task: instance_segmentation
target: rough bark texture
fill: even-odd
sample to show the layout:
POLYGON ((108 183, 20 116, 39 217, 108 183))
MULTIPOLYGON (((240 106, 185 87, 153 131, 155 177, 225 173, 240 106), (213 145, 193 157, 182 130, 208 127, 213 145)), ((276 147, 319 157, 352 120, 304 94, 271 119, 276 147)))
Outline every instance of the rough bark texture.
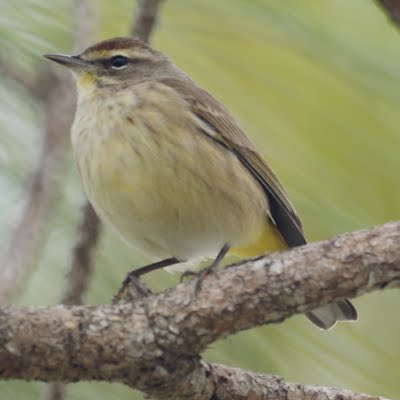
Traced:
MULTIPOLYGON (((84 297, 87 291, 91 275, 94 267, 92 254, 96 246, 100 234, 101 226, 100 222, 91 205, 87 202, 82 209, 82 219, 78 229, 77 241, 73 249, 72 254, 71 263, 66 278, 66 285, 61 299, 61 303, 67 305, 77 305, 84 304, 84 297)), ((59 382, 52 382, 45 389, 44 398, 47 400, 64 400, 66 391, 63 383, 59 382)))
MULTIPOLYGON (((191 281, 156 295, 141 296, 136 292, 136 302, 94 307, 71 306, 41 307, 0 307, 0 378, 71 381, 94 380, 118 381, 139 389, 156 399, 210 399, 215 391, 213 383, 218 378, 212 366, 208 371, 199 360, 199 354, 211 343, 221 338, 256 325, 279 322, 292 315, 344 297, 353 297, 377 289, 400 286, 400 223, 390 223, 383 226, 342 236, 327 242, 317 243, 244 262, 205 277, 200 290, 196 292, 196 281, 191 281)), ((261 395, 240 397, 238 390, 247 390, 234 373, 225 385, 238 394, 230 398, 263 399, 261 395)))
POLYGON ((284 382, 281 377, 273 375, 263 375, 235 368, 228 368, 224 366, 214 364, 208 366, 209 373, 213 378, 215 390, 211 399, 218 400, 312 400, 385 400, 381 397, 355 393, 347 390, 342 390, 311 385, 305 385, 301 384, 284 382))

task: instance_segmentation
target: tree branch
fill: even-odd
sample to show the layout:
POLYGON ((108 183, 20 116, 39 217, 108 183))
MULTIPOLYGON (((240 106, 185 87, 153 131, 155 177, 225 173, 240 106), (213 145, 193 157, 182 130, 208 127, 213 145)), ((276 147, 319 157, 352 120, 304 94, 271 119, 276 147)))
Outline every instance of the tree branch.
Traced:
POLYGON ((133 24, 130 32, 132 37, 139 39, 145 42, 149 42, 152 33, 157 23, 159 10, 161 4, 164 0, 138 0, 138 5, 136 8, 135 13, 134 24, 133 24))
POLYGON ((100 233, 101 224, 91 205, 88 201, 82 208, 82 219, 77 231, 77 241, 73 249, 71 263, 69 270, 67 273, 66 286, 62 299, 62 303, 68 305, 75 305, 84 304, 83 297, 87 291, 87 289, 93 268, 93 259, 92 254, 96 246, 100 233))
MULTIPOLYGON (((0 303, 4 303, 9 298, 26 275, 27 271, 33 267, 34 260, 40 248, 53 210, 60 191, 65 156, 74 107, 74 97, 73 84, 70 77, 66 77, 60 70, 46 64, 40 72, 36 81, 31 81, 24 72, 9 67, 5 60, 0 60, 0 69, 11 79, 22 85, 35 97, 43 102, 44 113, 45 117, 42 141, 38 155, 37 165, 34 172, 29 192, 27 193, 25 205, 21 213, 20 219, 10 241, 8 248, 0 263, 0 303)), ((92 14, 88 5, 84 2, 78 1, 77 7, 79 18, 76 31, 75 48, 84 47, 89 39, 88 33, 91 29, 92 14)))
POLYGON ((355 393, 347 390, 328 388, 317 386, 285 382, 281 377, 274 375, 264 375, 236 368, 232 368, 215 364, 202 364, 206 375, 212 382, 214 391, 211 398, 221 400, 241 400, 245 399, 254 400, 261 399, 276 400, 280 399, 289 400, 293 399, 298 400, 383 400, 383 398, 376 396, 355 393))
MULTIPOLYGON (((400 223, 396 222, 367 230, 344 235, 326 242, 316 243, 244 262, 205 277, 200 291, 196 292, 196 281, 191 281, 159 294, 147 296, 133 303, 92 307, 72 306, 42 307, 0 307, 0 378, 71 381, 82 380, 102 380, 120 382, 139 389, 156 399, 210 399, 215 390, 199 360, 199 354, 214 341, 237 332, 257 325, 280 322, 291 316, 344 297, 354 297, 373 290, 400 286, 400 223)), ((244 387, 234 373, 226 384, 228 388, 244 387)))
MULTIPOLYGON (((88 201, 82 209, 82 218, 81 223, 78 227, 78 236, 77 241, 72 252, 71 264, 67 273, 66 284, 64 292, 60 303, 68 305, 78 305, 84 303, 84 295, 86 294, 93 268, 93 260, 92 255, 99 237, 101 228, 100 221, 88 201)), ((65 397, 65 385, 60 382, 51 382, 45 389, 45 399, 50 400, 63 400, 65 397)))
POLYGON ((42 83, 45 121, 42 142, 39 148, 37 164, 33 176, 30 189, 26 197, 25 205, 22 211, 20 219, 10 241, 7 251, 0 263, 0 303, 4 303, 13 293, 31 267, 41 245, 47 229, 49 220, 60 191, 61 176, 64 169, 64 157, 74 104, 70 82, 53 69, 49 67, 40 75, 42 83))
POLYGON ((395 25, 400 25, 400 4, 399 0, 376 0, 376 1, 386 12, 388 16, 392 21, 395 25))

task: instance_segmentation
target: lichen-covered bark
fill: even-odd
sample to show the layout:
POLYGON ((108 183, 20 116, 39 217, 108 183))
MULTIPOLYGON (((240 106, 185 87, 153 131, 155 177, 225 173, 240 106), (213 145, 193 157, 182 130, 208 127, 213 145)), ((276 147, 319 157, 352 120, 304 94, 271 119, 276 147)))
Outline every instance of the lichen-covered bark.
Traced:
MULTIPOLYGON (((156 398, 176 398, 205 399, 216 390, 213 386, 213 368, 206 370, 199 360, 199 354, 210 344, 220 338, 257 325, 281 321, 290 316, 343 297, 354 297, 366 292, 391 286, 398 287, 400 282, 400 223, 390 223, 383 226, 342 236, 333 240, 314 244, 244 262, 205 277, 200 290, 196 291, 196 281, 191 281, 159 294, 140 297, 140 291, 136 295, 136 302, 92 307, 75 306, 31 307, 8 306, 0 308, 0 378, 70 381, 95 380, 118 381, 142 390, 156 398)), ((254 399, 264 397, 236 397, 254 399)))

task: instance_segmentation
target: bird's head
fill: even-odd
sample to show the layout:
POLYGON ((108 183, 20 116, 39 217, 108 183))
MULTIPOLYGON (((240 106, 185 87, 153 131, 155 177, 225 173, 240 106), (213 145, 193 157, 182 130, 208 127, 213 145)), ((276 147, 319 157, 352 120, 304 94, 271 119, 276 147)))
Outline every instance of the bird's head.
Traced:
POLYGON ((47 54, 43 56, 70 69, 77 81, 78 89, 87 89, 93 87, 107 87, 114 86, 119 87, 133 84, 163 76, 172 65, 167 57, 162 53, 152 48, 141 41, 129 38, 113 38, 98 43, 88 48, 80 54, 76 55, 47 54))

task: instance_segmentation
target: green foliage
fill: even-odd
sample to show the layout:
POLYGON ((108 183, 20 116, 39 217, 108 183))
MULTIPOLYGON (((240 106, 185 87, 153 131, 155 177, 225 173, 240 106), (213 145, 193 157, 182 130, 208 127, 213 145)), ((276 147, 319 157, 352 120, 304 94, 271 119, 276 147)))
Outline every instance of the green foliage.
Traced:
MULTIPOLYGON (((168 0, 164 4, 160 26, 154 38, 155 45, 170 55, 177 64, 230 108, 284 182, 303 220, 308 239, 312 241, 325 239, 340 233, 400 219, 399 151, 400 35, 372 1, 358 0, 280 0, 168 0)), ((355 301, 360 313, 360 322, 353 324, 343 324, 328 332, 319 331, 301 317, 296 317, 280 325, 263 327, 239 334, 217 343, 206 352, 206 359, 263 372, 281 374, 286 380, 340 387, 395 398, 400 388, 398 372, 400 321, 398 316, 400 301, 396 291, 366 296, 355 301)), ((3 250, 19 211, 40 138, 41 111, 21 88, 0 77, 0 96, 3 100, 0 112, 0 206, 0 236, 3 250)), ((20 0, 15 2, 3 2, 0 20, 0 54, 30 72, 33 65, 42 62, 40 54, 51 51, 68 52, 73 30, 71 1, 20 0)), ((63 195, 51 224, 49 236, 37 268, 15 300, 18 304, 54 304, 58 299, 78 217, 78 209, 83 199, 78 176, 69 155, 63 195)), ((89 303, 107 303, 128 270, 144 264, 146 260, 125 246, 112 232, 106 231, 97 255, 97 267, 88 298, 89 303)), ((100 8, 99 39, 127 34, 134 3, 127 0, 103 1, 96 2, 100 8)), ((133 399, 130 389, 115 384, 79 383, 69 387, 70 399, 133 399)), ((41 383, 0 382, 1 399, 40 399, 41 383)), ((179 279, 162 271, 149 277, 149 284, 156 291, 173 284, 179 279)))

